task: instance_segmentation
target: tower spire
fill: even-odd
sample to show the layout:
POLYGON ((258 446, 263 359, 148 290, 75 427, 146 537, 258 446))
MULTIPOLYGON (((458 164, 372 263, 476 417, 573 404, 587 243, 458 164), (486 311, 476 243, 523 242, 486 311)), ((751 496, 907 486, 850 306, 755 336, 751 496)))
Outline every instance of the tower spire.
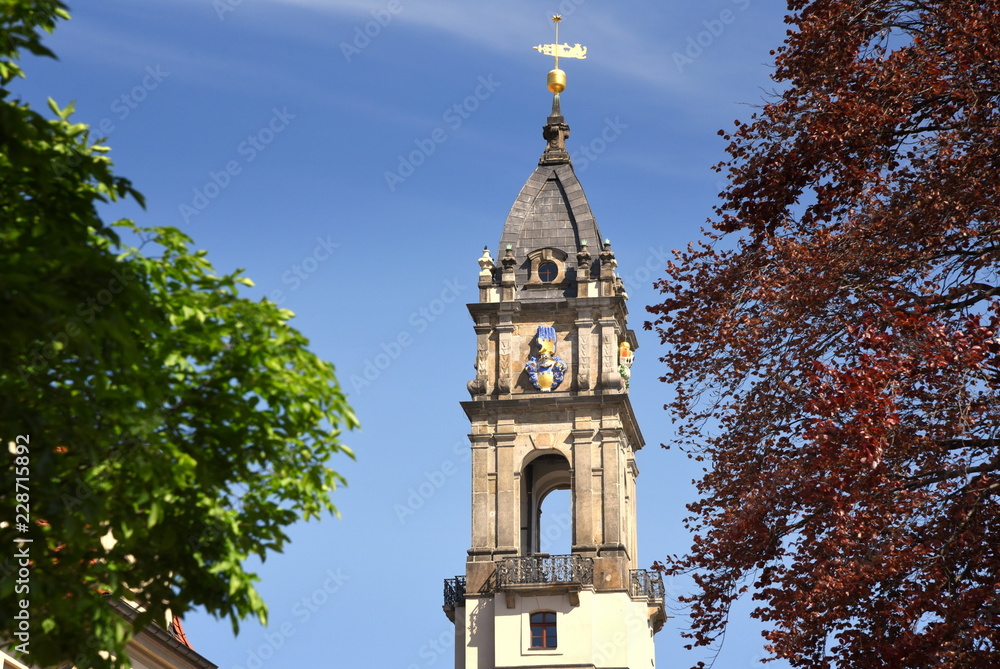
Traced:
POLYGON ((554 44, 534 47, 557 59, 548 81, 554 104, 543 131, 549 146, 514 202, 505 221, 496 262, 485 249, 479 260, 479 301, 468 305, 476 340, 475 376, 466 386, 471 398, 461 405, 470 421, 472 543, 466 554, 465 573, 445 581, 443 611, 455 625, 455 669, 537 669, 552 667, 612 667, 650 669, 654 663, 653 633, 666 621, 662 575, 639 567, 636 518, 636 453, 645 444, 629 399, 630 369, 638 342, 627 322, 626 296, 609 243, 602 236, 564 145, 569 132, 560 108, 560 95, 565 89, 565 74, 558 67, 560 57, 583 58, 585 47, 554 44), (562 516, 556 534, 564 540, 553 545, 543 543, 556 527, 543 512, 543 501, 556 490, 569 492, 570 517, 562 516))
POLYGON ((561 113, 560 94, 566 89, 566 73, 558 67, 560 55, 565 58, 586 59, 587 47, 577 43, 572 47, 568 44, 559 44, 559 25, 562 20, 561 15, 557 14, 551 17, 555 28, 555 43, 535 46, 532 48, 543 54, 554 56, 554 68, 548 73, 547 80, 548 90, 553 93, 552 111, 543 130, 543 136, 548 144, 539 165, 552 165, 570 163, 570 158, 564 143, 569 136, 569 127, 561 113))

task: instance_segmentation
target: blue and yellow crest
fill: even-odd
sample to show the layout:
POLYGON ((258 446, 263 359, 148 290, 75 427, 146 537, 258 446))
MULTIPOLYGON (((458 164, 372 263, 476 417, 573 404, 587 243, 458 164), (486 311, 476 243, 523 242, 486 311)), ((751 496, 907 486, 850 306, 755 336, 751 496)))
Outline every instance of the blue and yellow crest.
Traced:
POLYGON ((548 326, 538 326, 537 337, 539 352, 537 357, 530 357, 525 365, 525 369, 534 387, 543 392, 548 392, 557 388, 563 382, 567 366, 561 358, 555 355, 556 335, 554 327, 548 326))

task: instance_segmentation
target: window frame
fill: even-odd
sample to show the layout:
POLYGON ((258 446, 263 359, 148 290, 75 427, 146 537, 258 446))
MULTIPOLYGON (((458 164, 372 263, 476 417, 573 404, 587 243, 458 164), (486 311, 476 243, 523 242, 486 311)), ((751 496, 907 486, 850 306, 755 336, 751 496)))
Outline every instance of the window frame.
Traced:
POLYGON ((529 650, 551 651, 558 648, 557 615, 555 611, 547 610, 542 610, 529 613, 529 650), (536 629, 540 630, 540 645, 535 645, 536 629), (537 621, 535 620, 536 616, 542 617, 537 621), (552 645, 546 645, 551 639, 552 645), (551 620, 547 619, 551 615, 551 620))
POLYGON ((537 275, 540 282, 547 284, 555 283, 561 272, 559 266, 551 260, 545 260, 539 264, 537 275), (546 278, 545 274, 551 274, 546 278))
POLYGON ((565 287, 569 282, 567 262, 568 254, 559 248, 545 247, 527 253, 528 267, 528 279, 524 287, 542 289, 565 287), (550 280, 543 280, 539 273, 541 266, 548 263, 554 264, 556 271, 556 276, 550 280))

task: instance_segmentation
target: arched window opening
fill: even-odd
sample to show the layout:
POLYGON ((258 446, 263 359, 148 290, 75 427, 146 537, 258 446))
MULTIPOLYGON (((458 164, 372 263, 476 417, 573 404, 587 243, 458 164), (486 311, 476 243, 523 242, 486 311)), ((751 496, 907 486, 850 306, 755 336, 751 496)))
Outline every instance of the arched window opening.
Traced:
POLYGON ((557 647, 556 613, 552 612, 535 612, 530 615, 531 649, 552 649, 557 647))
POLYGON ((530 461, 522 470, 521 539, 521 554, 527 556, 549 551, 542 548, 541 542, 544 533, 548 533, 547 547, 550 539, 560 552, 555 554, 565 554, 571 551, 573 533, 570 468, 567 459, 560 453, 547 453, 530 461), (553 528, 543 530, 541 524, 542 504, 553 491, 565 491, 565 495, 555 495, 550 503, 546 505, 546 528, 553 528))
POLYGON ((569 489, 554 489, 546 495, 539 506, 539 515, 538 519, 540 552, 552 555, 566 555, 571 553, 572 545, 572 522, 571 493, 569 489))

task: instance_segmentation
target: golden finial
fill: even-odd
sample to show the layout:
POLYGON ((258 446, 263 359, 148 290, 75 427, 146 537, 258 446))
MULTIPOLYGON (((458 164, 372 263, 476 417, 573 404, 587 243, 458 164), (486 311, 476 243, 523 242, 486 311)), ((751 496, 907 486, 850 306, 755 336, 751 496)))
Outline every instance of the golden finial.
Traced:
POLYGON ((566 73, 559 68, 559 57, 586 59, 587 48, 577 43, 572 47, 568 44, 559 44, 559 24, 562 20, 561 15, 557 14, 552 17, 555 28, 555 43, 535 46, 532 48, 543 54, 553 56, 555 60, 555 68, 548 73, 547 81, 549 90, 556 94, 563 92, 566 87, 566 73))

